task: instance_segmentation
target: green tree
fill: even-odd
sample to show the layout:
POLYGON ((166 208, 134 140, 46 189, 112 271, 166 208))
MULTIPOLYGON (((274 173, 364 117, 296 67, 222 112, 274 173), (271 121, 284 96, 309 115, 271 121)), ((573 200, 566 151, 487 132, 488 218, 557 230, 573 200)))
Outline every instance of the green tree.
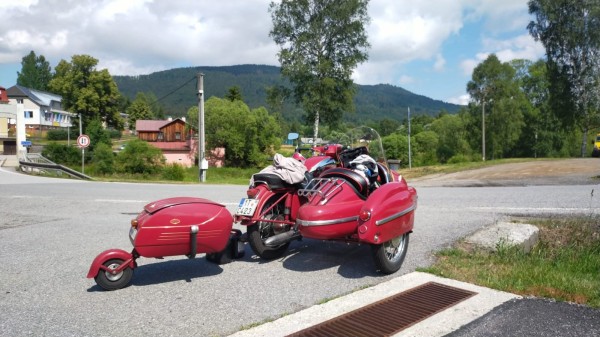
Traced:
POLYGON ((417 134, 413 137, 411 137, 411 141, 412 153, 414 153, 414 161, 417 166, 434 165, 438 163, 436 152, 438 147, 439 139, 438 135, 433 131, 424 131, 417 134))
POLYGON ((126 112, 128 115, 128 124, 130 130, 135 130, 136 120, 146 120, 153 119, 154 115, 150 106, 147 101, 146 95, 142 93, 138 93, 135 99, 127 109, 126 112))
POLYGON ((472 117, 468 120, 473 124, 467 126, 471 132, 470 136, 473 148, 477 148, 477 142, 482 147, 483 132, 485 131, 485 140, 486 158, 491 153, 491 158, 502 158, 509 155, 519 138, 524 124, 524 110, 529 108, 527 101, 517 82, 515 69, 509 64, 500 62, 495 54, 491 54, 473 70, 472 80, 467 83, 467 90, 473 101, 480 104, 469 104, 469 111, 472 117), (485 123, 482 122, 485 117, 485 123))
POLYGON ((107 69, 99 70, 95 69, 99 61, 89 55, 74 55, 70 63, 62 59, 55 69, 55 75, 49 84, 49 89, 53 92, 61 95, 64 109, 74 113, 81 114, 82 120, 84 127, 91 121, 96 119, 100 120, 108 126, 120 130, 123 128, 123 121, 119 114, 120 94, 116 85, 107 69))
POLYGON ((90 141, 89 150, 93 152, 95 149, 95 147, 101 144, 104 144, 110 147, 112 144, 109 131, 105 130, 103 126, 102 127, 102 123, 99 119, 95 119, 90 121, 86 127, 84 132, 90 137, 90 141))
POLYGON ((281 131, 274 118, 267 113, 266 109, 260 108, 252 110, 243 102, 238 100, 234 101, 212 97, 205 103, 205 130, 207 137, 207 144, 208 148, 225 147, 225 163, 230 166, 241 167, 261 166, 266 155, 273 155, 275 150, 279 148, 281 140, 281 131))
POLYGON ((543 59, 535 62, 523 60, 515 60, 510 63, 516 69, 517 79, 522 90, 531 106, 524 116, 525 125, 520 138, 515 148, 514 156, 521 157, 541 157, 558 156, 565 143, 565 139, 572 133, 569 129, 567 133, 564 127, 554 113, 550 99, 550 83, 546 63, 543 59))
POLYGON ((21 63, 22 67, 21 72, 17 72, 17 84, 31 89, 35 89, 44 91, 48 91, 48 85, 52 77, 51 67, 43 55, 36 56, 35 52, 31 51, 27 56, 23 57, 21 63))
POLYGON ((472 152, 467 139, 467 131, 463 117, 464 115, 459 114, 455 115, 445 114, 431 123, 431 130, 437 134, 438 138, 438 143, 436 151, 437 158, 440 163, 446 163, 453 157, 460 155, 467 157, 470 157, 472 152))
POLYGON ((238 86, 234 86, 229 88, 227 93, 225 96, 225 98, 231 101, 237 101, 235 100, 243 101, 243 98, 241 92, 241 88, 238 86))
POLYGON ((392 159, 399 160, 406 165, 408 165, 408 140, 406 135, 402 135, 399 133, 393 133, 389 135, 382 138, 382 143, 387 159, 392 159))
POLYGON ((552 79, 551 84, 551 95, 557 97, 552 101, 561 101, 572 102, 572 109, 566 104, 557 105, 557 115, 563 119, 578 126, 582 132, 581 149, 581 156, 585 156, 587 152, 587 136, 589 130, 600 126, 600 56, 600 2, 596 0, 529 0, 529 13, 535 15, 535 21, 531 21, 528 26, 531 35, 545 46, 548 65, 552 79), (566 93, 570 94, 566 100, 566 93))
POLYGON ((270 35, 281 48, 278 54, 283 76, 289 79, 293 86, 295 100, 302 105, 307 115, 307 120, 314 122, 313 137, 317 138, 321 118, 326 124, 333 125, 340 121, 344 112, 353 110, 353 98, 356 89, 351 78, 353 69, 368 58, 367 50, 369 46, 365 26, 370 21, 367 10, 368 0, 283 0, 279 2, 271 2, 269 9, 272 18, 273 26, 270 35))
POLYGON ((380 135, 383 137, 390 134, 394 132, 400 127, 401 123, 395 120, 387 118, 386 118, 379 121, 378 126, 374 129, 377 129, 380 135))

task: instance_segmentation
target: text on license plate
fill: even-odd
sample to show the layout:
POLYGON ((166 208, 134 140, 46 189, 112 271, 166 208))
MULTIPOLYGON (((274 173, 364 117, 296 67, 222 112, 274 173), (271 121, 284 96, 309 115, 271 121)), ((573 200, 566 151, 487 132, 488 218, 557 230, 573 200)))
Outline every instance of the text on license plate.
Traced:
POLYGON ((238 206, 236 213, 238 215, 252 216, 253 215, 255 210, 258 205, 258 199, 252 199, 242 198, 238 206))

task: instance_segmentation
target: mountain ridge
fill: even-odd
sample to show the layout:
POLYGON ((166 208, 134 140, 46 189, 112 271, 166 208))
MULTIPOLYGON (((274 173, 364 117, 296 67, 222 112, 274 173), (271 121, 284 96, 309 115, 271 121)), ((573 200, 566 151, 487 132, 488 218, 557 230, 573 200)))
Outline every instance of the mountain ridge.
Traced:
MULTIPOLYGON (((138 92, 153 93, 159 100, 166 114, 175 117, 185 116, 189 108, 197 105, 197 83, 196 78, 198 73, 204 73, 204 84, 205 100, 213 96, 224 97, 232 86, 240 87, 243 100, 251 109, 266 105, 266 87, 281 85, 289 86, 288 82, 281 76, 280 67, 274 66, 250 64, 228 66, 202 66, 177 68, 155 72, 146 75, 126 76, 117 75, 113 77, 121 93, 132 101, 138 92)), ((430 115, 436 115, 443 111, 455 113, 460 109, 460 105, 445 102, 413 93, 405 89, 389 84, 357 85, 357 91, 354 98, 355 112, 345 114, 345 120, 354 122, 375 121, 387 118, 400 121, 404 119, 409 106, 413 115, 425 114, 430 115)), ((290 100, 284 106, 283 117, 287 120, 301 120, 303 114, 301 108, 290 100)))

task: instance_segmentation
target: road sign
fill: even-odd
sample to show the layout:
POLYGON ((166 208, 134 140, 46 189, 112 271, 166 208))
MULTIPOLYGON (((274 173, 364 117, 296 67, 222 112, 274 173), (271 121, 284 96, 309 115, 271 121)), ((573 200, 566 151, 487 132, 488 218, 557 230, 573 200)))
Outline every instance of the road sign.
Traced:
POLYGON ((32 142, 30 141, 21 141, 21 145, 25 147, 30 147, 32 146, 32 142))
POLYGON ((80 148, 87 148, 90 144, 90 139, 88 135, 82 134, 77 139, 77 143, 80 148))

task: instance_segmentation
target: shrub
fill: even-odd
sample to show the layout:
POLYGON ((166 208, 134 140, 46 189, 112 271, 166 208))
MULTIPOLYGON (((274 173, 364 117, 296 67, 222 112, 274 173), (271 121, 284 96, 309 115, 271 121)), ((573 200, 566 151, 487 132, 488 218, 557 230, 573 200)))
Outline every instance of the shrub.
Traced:
POLYGON ((455 164, 459 163, 470 162, 471 160, 472 159, 468 156, 463 154, 456 154, 449 159, 447 163, 450 164, 455 164))
POLYGON ((173 164, 168 164, 164 166, 162 173, 162 178, 166 180, 183 181, 185 177, 186 172, 183 166, 175 163, 171 163, 173 164))
POLYGON ((160 172, 165 160, 160 149, 156 148, 144 141, 136 139, 129 142, 123 150, 119 152, 116 158, 117 168, 119 172, 135 174, 152 174, 160 172))
POLYGON ((81 162, 81 156, 80 152, 77 148, 66 145, 59 144, 54 142, 50 142, 49 144, 45 146, 42 152, 43 156, 56 163, 66 165, 75 165, 81 162))
POLYGON ((112 174, 114 171, 114 165, 115 157, 112 151, 111 147, 103 143, 99 143, 96 147, 93 152, 92 161, 95 165, 95 169, 98 174, 112 174))
MULTIPOLYGON (((65 140, 69 140, 69 135, 67 130, 63 129, 58 129, 54 130, 48 130, 47 133, 47 139, 51 141, 65 140)), ((74 140, 78 138, 79 132, 74 128, 70 130, 70 138, 74 140)))

